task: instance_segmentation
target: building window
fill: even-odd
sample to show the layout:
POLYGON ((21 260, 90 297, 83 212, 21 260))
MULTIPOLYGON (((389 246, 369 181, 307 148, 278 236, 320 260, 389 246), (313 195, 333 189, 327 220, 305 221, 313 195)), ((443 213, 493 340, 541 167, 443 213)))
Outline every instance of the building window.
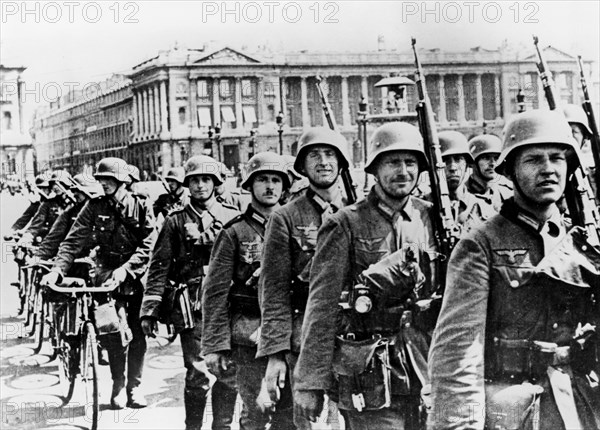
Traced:
POLYGON ((197 96, 200 98, 206 99, 209 97, 208 86, 208 82, 202 79, 197 81, 197 96))
POLYGON ((222 106, 221 109, 222 122, 230 123, 234 123, 236 120, 232 107, 228 106, 222 106))
POLYGON ((12 116, 11 112, 7 111, 5 111, 4 113, 3 111, 2 124, 2 129, 5 130, 11 130, 12 128, 12 116))
POLYGON ((220 80, 219 87, 219 93, 222 98, 229 98, 231 95, 231 91, 230 84, 229 80, 223 79, 224 80, 220 80))
POLYGON ((180 125, 184 125, 186 121, 186 111, 185 107, 180 107, 178 110, 179 123, 180 125))
POLYGON ((199 127, 208 127, 212 125, 212 122, 211 111, 209 107, 198 107, 197 114, 198 112, 198 121, 199 127))
POLYGON ((257 121, 256 112, 254 106, 243 106, 243 110, 244 122, 246 124, 253 124, 259 122, 257 121))

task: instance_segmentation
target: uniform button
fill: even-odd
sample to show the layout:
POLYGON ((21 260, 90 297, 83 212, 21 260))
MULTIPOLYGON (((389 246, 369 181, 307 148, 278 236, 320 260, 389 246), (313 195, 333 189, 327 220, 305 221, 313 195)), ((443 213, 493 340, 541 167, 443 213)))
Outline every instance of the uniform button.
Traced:
POLYGON ((303 246, 302 249, 304 251, 305 251, 309 248, 307 246, 303 246))
POLYGON ((104 227, 101 227, 100 230, 103 231, 105 230, 104 227))
POLYGON ((514 280, 510 281, 510 286, 513 288, 515 288, 519 286, 519 282, 517 280, 514 280))
POLYGON ((558 324, 556 323, 555 322, 552 326, 552 327, 555 331, 558 327, 558 324))

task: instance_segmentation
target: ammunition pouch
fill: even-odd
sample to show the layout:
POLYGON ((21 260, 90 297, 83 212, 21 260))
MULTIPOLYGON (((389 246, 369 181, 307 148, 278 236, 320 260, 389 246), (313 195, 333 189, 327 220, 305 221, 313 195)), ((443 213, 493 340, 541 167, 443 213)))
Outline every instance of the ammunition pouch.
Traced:
POLYGON ((495 338, 493 342, 493 348, 492 353, 494 358, 492 370, 485 375, 492 380, 512 382, 530 380, 537 381, 546 374, 546 370, 548 366, 557 366, 571 364, 571 346, 558 346, 553 343, 534 341, 523 339, 512 340, 495 338))
POLYGON ((195 324, 194 313, 194 305, 190 297, 190 285, 183 283, 176 283, 170 280, 168 285, 164 290, 159 312, 159 321, 165 324, 173 324, 177 332, 194 328, 195 324))
POLYGON ((233 283, 228 299, 230 306, 230 310, 232 314, 240 313, 244 315, 260 317, 261 313, 257 294, 255 288, 246 285, 242 283, 233 283))
POLYGON ((97 262, 106 268, 106 269, 113 270, 121 266, 131 258, 131 253, 114 252, 106 250, 108 246, 106 245, 101 247, 97 253, 96 258, 97 262))
POLYGON ((338 380, 339 408, 345 410, 356 410, 360 412, 364 410, 376 410, 389 407, 391 403, 391 384, 389 348, 389 341, 384 338, 377 338, 361 341, 357 341, 339 336, 336 338, 333 361, 333 370, 338 380))
POLYGON ((125 306, 116 302, 114 299, 111 298, 101 304, 97 302, 93 312, 94 320, 99 336, 108 335, 119 333, 123 347, 127 346, 134 336, 128 324, 125 306))

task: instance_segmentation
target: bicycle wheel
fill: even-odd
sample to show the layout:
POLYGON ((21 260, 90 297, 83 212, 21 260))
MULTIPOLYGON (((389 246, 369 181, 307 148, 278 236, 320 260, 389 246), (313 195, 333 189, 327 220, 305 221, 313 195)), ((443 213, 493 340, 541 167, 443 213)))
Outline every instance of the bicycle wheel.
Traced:
POLYGON ((64 310, 61 310, 56 318, 54 326, 54 341, 56 353, 58 360, 59 379, 61 394, 65 404, 68 404, 73 394, 77 371, 78 361, 77 348, 76 343, 64 334, 64 310))
POLYGON ((96 430, 99 413, 98 373, 98 344, 94 325, 89 321, 85 323, 82 339, 81 351, 80 372, 82 380, 84 384, 86 399, 85 408, 87 417, 88 407, 92 406, 92 430, 96 430))
POLYGON ((39 322, 42 310, 41 309, 43 302, 42 294, 41 293, 41 289, 32 286, 31 298, 30 303, 30 309, 28 313, 29 317, 28 322, 29 320, 28 336, 31 337, 35 335, 39 322))
POLYGON ((35 341, 34 354, 38 354, 41 350, 43 344, 44 338, 45 325, 46 313, 46 304, 44 298, 43 291, 39 288, 36 299, 37 304, 36 309, 34 320, 34 327, 35 341))

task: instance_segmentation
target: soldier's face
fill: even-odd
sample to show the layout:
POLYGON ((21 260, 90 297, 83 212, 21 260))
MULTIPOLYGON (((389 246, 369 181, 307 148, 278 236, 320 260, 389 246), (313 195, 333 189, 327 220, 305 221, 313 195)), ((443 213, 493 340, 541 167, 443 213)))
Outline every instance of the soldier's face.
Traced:
POLYGON ((167 184, 171 193, 175 193, 181 186, 177 181, 170 179, 166 179, 167 184))
POLYGON ((213 194, 215 187, 213 179, 210 175, 198 175, 192 176, 189 180, 189 185, 188 187, 190 192, 191 198, 201 201, 205 201, 209 199, 213 194))
POLYGON ((567 173, 567 163, 566 150, 559 145, 551 144, 545 144, 526 147, 522 148, 516 155, 513 173, 513 179, 517 182, 519 186, 515 188, 515 192, 519 192, 519 188, 531 201, 541 206, 547 206, 559 200, 565 189, 567 173))
POLYGON ((281 176, 275 173, 262 173, 256 175, 252 184, 252 194, 257 201, 262 205, 269 207, 276 205, 280 200, 283 190, 283 182, 281 176))
POLYGON ((337 179, 339 172, 338 158, 335 149, 328 145, 314 145, 308 150, 304 161, 304 170, 311 183, 318 188, 328 188, 332 186, 337 179))
POLYGON ((479 171, 481 175, 486 181, 490 181, 496 178, 497 174, 494 169, 498 158, 499 154, 484 154, 477 158, 476 163, 479 171))
POLYGON ((575 123, 571 123, 570 126, 572 133, 573 136, 578 143, 580 148, 581 147, 584 139, 584 135, 583 133, 580 125, 575 123))
POLYGON ((103 190, 105 195, 110 196, 114 194, 117 190, 118 189, 120 184, 116 179, 109 177, 100 177, 99 176, 98 181, 102 187, 103 190))
POLYGON ((393 198, 401 199, 409 195, 417 183, 419 172, 418 157, 412 153, 401 151, 396 151, 382 154, 378 162, 376 176, 381 187, 386 194, 393 198))
POLYGON ((449 190, 453 191, 457 189, 462 182, 466 173, 467 165, 467 161, 463 155, 449 155, 443 158, 445 165, 445 171, 447 183, 449 190))

